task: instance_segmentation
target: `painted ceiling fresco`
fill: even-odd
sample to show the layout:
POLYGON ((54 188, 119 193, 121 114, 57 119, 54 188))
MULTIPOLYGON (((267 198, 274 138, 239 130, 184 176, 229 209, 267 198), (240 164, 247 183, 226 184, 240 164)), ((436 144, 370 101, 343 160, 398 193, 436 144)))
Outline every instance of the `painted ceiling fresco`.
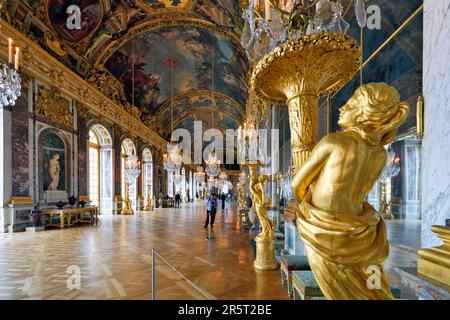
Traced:
POLYGON ((192 92, 192 93, 176 97, 173 102, 173 109, 171 101, 168 101, 158 113, 157 116, 161 125, 161 133, 166 138, 170 138, 172 123, 172 114, 174 115, 173 128, 185 128, 189 130, 193 129, 194 121, 202 121, 203 131, 210 128, 235 129, 239 126, 240 121, 243 117, 243 111, 237 102, 226 96, 217 93, 207 92, 203 92, 199 94, 192 92))
POLYGON ((128 100, 133 101, 135 105, 143 109, 148 113, 153 114, 157 111, 159 106, 169 99, 172 95, 176 95, 194 90, 213 90, 230 97, 241 105, 245 105, 246 93, 246 85, 245 80, 247 72, 246 62, 240 52, 228 38, 201 27, 183 26, 163 27, 153 32, 146 32, 127 42, 109 58, 105 66, 113 75, 123 83, 128 100))
POLYGON ((165 117, 160 108, 168 108, 172 95, 184 101, 176 115, 178 125, 188 125, 189 119, 187 112, 192 111, 191 120, 202 119, 206 122, 214 107, 217 114, 217 124, 234 128, 243 116, 247 92, 247 61, 239 44, 239 40, 243 25, 242 12, 238 1, 222 0, 16 0, 8 6, 12 25, 21 30, 69 68, 86 79, 92 79, 92 75, 105 69, 122 84, 127 101, 137 106, 142 112, 142 119, 147 123, 148 117, 157 117, 156 123, 162 123, 158 117, 165 117), (82 16, 82 29, 69 31, 66 26, 67 18, 67 7, 74 4, 80 7, 82 16), (205 91, 215 91, 222 99, 208 103, 208 95, 201 95, 205 91), (199 93, 193 99, 192 92, 199 93), (52 45, 47 41, 50 34, 52 45))

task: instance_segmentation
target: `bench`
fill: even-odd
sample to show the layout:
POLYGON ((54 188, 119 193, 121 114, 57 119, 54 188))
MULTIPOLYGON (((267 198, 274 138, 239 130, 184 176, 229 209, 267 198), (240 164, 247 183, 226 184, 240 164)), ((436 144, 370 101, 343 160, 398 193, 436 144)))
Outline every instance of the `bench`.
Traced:
MULTIPOLYGON (((325 299, 322 293, 312 272, 310 271, 292 271, 292 282, 293 300, 310 300, 314 299, 321 300, 325 299)), ((400 299, 401 295, 401 289, 391 286, 390 287, 391 291, 395 299, 400 299)))
POLYGON ((288 287, 288 295, 292 297, 292 280, 291 271, 306 271, 311 269, 308 262, 306 256, 302 255, 289 255, 287 256, 281 256, 280 261, 281 269, 280 267, 281 275, 281 281, 283 285, 287 283, 288 287))

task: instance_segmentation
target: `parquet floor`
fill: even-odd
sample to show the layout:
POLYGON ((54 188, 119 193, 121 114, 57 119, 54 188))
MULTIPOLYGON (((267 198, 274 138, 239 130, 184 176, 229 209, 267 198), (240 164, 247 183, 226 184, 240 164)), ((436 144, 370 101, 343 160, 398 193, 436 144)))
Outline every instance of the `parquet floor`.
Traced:
POLYGON ((195 287, 182 278, 158 257, 156 261, 156 299, 204 299, 206 294, 209 298, 226 299, 288 299, 285 286, 280 285, 279 270, 271 272, 256 272, 253 267, 253 254, 248 233, 239 231, 236 216, 231 210, 224 216, 219 210, 216 218, 213 241, 205 241, 206 232, 203 228, 205 207, 195 204, 191 204, 184 208, 178 209, 156 209, 154 212, 131 216, 101 216, 99 227, 79 227, 60 230, 55 229, 37 233, 20 233, 0 235, 0 299, 151 299, 151 251, 154 247, 159 254, 203 292, 198 291, 195 287), (68 289, 67 282, 72 273, 66 273, 71 265, 80 270, 80 289, 68 289))
MULTIPOLYGON (((202 299, 206 297, 216 299, 288 299, 286 287, 280 284, 279 270, 268 272, 256 272, 253 266, 254 257, 248 233, 240 231, 235 213, 231 210, 224 214, 219 210, 216 218, 213 241, 204 240, 207 233, 203 228, 206 208, 199 204, 190 204, 179 209, 157 209, 153 212, 131 216, 101 216, 99 227, 86 226, 60 230, 56 229, 35 233, 0 234, 0 299, 152 299, 151 251, 153 247, 168 262, 188 279, 191 284, 179 275, 160 258, 156 258, 156 299, 202 299), (71 266, 80 270, 80 288, 69 289, 67 283, 73 274, 67 272, 71 266)), ((417 255, 403 250, 392 244, 386 268, 391 284, 402 287, 402 298, 411 299, 418 298, 402 286, 395 266, 413 266, 417 264, 417 255)), ((390 226, 390 237, 401 236, 402 229, 397 230, 397 223, 390 226)))

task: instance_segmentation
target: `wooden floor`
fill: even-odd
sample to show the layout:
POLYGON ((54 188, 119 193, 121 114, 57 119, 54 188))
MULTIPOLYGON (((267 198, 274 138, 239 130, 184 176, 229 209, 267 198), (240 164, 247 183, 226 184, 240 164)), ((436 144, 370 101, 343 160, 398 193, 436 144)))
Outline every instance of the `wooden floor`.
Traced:
MULTIPOLYGON (((216 240, 206 241, 207 232, 203 228, 206 208, 199 204, 190 204, 179 209, 157 209, 153 212, 131 216, 101 216, 99 227, 84 226, 60 230, 56 229, 35 233, 0 234, 0 299, 152 299, 151 266, 152 247, 190 281, 185 280, 160 258, 156 258, 156 299, 288 299, 286 286, 280 284, 279 270, 270 272, 256 272, 253 266, 254 257, 248 233, 239 230, 236 214, 231 210, 224 214, 219 210, 217 215, 213 235, 216 240), (80 289, 68 289, 71 268, 79 268, 81 278, 80 289)), ((402 289, 402 299, 417 299, 415 294, 402 285, 399 277, 394 268, 398 266, 411 267, 417 266, 417 253, 397 245, 394 241, 403 239, 405 222, 387 221, 391 243, 390 254, 385 266, 391 283, 402 289)))
POLYGON ((202 205, 191 204, 184 208, 178 209, 157 209, 151 213, 146 213, 141 216, 101 216, 99 227, 80 227, 61 230, 55 229, 37 233, 20 233, 0 235, 0 299, 151 299, 151 251, 154 247, 162 257, 193 283, 192 285, 181 277, 159 258, 156 259, 156 299, 204 299, 205 295, 214 299, 288 299, 286 287, 281 285, 279 271, 265 272, 256 272, 253 267, 254 256, 250 244, 249 234, 239 231, 236 216, 231 210, 225 215, 218 211, 214 229, 214 241, 205 241, 207 233, 203 228, 205 209, 202 205), (67 289, 68 271, 70 266, 81 271, 81 289, 67 289), (198 291, 194 285, 203 291, 198 291))

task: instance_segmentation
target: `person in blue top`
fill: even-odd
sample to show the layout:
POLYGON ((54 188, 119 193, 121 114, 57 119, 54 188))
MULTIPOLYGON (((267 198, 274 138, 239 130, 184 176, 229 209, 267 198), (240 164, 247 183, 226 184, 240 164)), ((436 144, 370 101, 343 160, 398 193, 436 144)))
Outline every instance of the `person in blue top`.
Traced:
POLYGON ((214 223, 217 207, 218 204, 217 199, 214 193, 211 193, 207 200, 206 204, 207 208, 207 215, 204 228, 207 228, 209 223, 210 224, 212 228, 214 223), (211 215, 211 220, 210 218, 211 215))

